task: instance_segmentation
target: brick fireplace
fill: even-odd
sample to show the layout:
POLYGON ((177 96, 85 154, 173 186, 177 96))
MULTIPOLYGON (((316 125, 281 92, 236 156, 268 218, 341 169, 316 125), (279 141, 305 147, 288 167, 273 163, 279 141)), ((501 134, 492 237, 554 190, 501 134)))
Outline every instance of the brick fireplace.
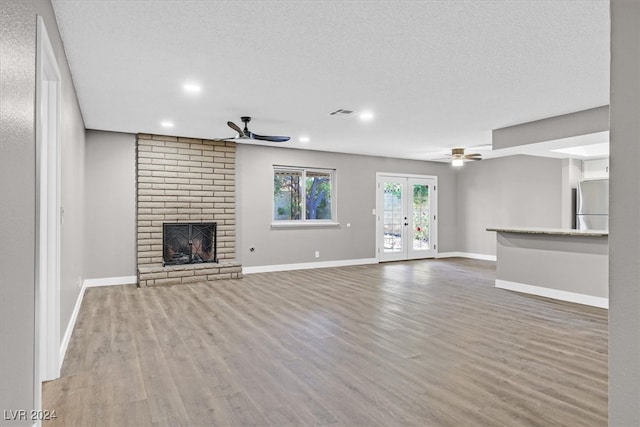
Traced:
POLYGON ((223 279, 241 278, 241 266, 235 259, 235 143, 168 136, 138 134, 136 152, 137 190, 137 259, 138 281, 140 286, 187 283, 223 279), (163 231, 166 224, 209 224, 214 224, 217 262, 165 265, 166 249, 163 240, 163 231))

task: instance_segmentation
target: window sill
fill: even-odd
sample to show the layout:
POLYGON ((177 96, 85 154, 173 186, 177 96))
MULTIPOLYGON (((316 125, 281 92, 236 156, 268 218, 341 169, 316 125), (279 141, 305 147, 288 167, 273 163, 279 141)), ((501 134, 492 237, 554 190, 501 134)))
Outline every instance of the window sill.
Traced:
POLYGON ((281 222, 271 222, 271 229, 289 229, 296 228, 300 229, 309 228, 339 228, 340 224, 338 222, 328 221, 321 221, 315 222, 307 221, 309 222, 295 221, 285 221, 281 222))

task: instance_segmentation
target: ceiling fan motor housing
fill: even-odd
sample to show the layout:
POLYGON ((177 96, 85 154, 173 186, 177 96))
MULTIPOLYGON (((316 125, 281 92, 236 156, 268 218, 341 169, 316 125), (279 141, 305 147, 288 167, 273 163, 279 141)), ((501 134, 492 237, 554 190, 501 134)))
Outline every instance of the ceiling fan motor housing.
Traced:
POLYGON ((232 129, 238 133, 238 136, 233 138, 222 138, 218 140, 225 141, 235 140, 242 139, 247 139, 264 141, 273 142, 285 142, 290 140, 290 137, 286 136, 269 136, 259 135, 255 134, 248 129, 248 124, 251 120, 251 116, 242 116, 241 120, 244 124, 244 129, 241 129, 238 125, 228 120, 227 125, 232 129))

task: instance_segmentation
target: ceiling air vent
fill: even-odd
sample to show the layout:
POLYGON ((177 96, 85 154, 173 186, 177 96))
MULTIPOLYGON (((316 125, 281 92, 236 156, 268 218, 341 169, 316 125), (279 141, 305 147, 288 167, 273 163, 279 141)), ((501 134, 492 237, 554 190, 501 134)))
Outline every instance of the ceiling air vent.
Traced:
POLYGON ((337 109, 329 113, 329 115, 337 117, 341 117, 345 118, 353 116, 356 112, 354 110, 344 109, 337 109))

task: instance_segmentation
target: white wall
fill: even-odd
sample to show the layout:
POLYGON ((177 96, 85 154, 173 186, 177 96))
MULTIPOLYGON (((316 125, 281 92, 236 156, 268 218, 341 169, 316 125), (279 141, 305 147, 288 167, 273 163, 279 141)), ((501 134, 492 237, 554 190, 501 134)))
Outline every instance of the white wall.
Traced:
POLYGON ((561 207, 562 213, 561 224, 562 228, 576 228, 576 206, 577 188, 578 184, 582 179, 582 171, 583 163, 581 160, 573 159, 562 159, 562 178, 561 201, 561 207))
POLYGON ((438 175, 438 206, 440 222, 438 226, 439 252, 456 251, 456 226, 455 222, 456 200, 456 173, 449 164, 343 154, 238 144, 237 153, 237 189, 238 257, 244 267, 329 261, 375 258, 375 217, 371 212, 376 206, 376 172, 386 172, 431 175, 438 175), (271 229, 273 188, 273 165, 283 165, 325 168, 335 168, 337 172, 337 204, 339 228, 290 229, 271 229), (320 251, 320 258, 315 258, 314 251, 320 251), (255 248, 254 252, 248 251, 251 247, 255 248), (345 223, 350 223, 351 227, 347 228, 345 223))
POLYGON ((465 163, 459 175, 457 183, 457 219, 458 233, 457 250, 461 252, 489 255, 496 255, 496 232, 487 232, 486 227, 562 227, 562 208, 563 160, 530 156, 513 156, 465 163))
POLYGON ((583 161, 582 174, 582 179, 586 180, 595 179, 605 179, 609 178, 609 158, 599 159, 587 160, 583 161))
POLYGON ((102 279, 136 275, 135 255, 136 231, 135 147, 136 137, 132 134, 87 130, 86 134, 85 207, 85 274, 87 279, 102 279))

